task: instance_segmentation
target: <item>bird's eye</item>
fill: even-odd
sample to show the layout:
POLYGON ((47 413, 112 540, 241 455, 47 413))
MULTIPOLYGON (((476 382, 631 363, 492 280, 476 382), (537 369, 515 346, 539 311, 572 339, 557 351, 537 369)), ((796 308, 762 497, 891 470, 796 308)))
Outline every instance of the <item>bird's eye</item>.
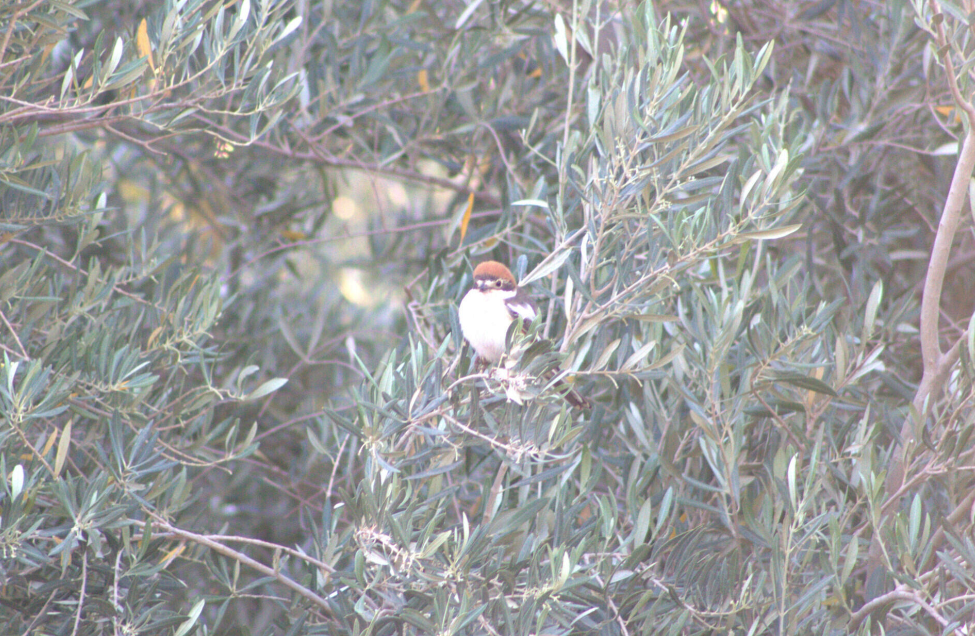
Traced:
POLYGON ((503 282, 499 279, 494 282, 495 286, 499 288, 502 287, 503 282))

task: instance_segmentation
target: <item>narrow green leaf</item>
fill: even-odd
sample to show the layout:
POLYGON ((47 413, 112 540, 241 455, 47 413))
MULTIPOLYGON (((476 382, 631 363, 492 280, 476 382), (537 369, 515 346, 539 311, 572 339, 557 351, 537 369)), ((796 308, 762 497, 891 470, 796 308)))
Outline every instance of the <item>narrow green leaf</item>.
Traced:
POLYGON ((457 30, 463 29, 463 27, 480 5, 482 4, 483 0, 473 0, 465 9, 458 18, 453 27, 457 30))
POLYGON ((262 397, 277 390, 283 386, 288 382, 288 379, 279 377, 266 381, 254 391, 243 398, 242 401, 251 401, 262 397))
POLYGON ((116 68, 117 68, 122 56, 124 48, 123 42, 121 37, 117 37, 115 42, 111 56, 108 63, 99 79, 102 82, 113 74, 116 68))
POLYGON ((859 546, 857 537, 854 534, 850 539, 846 553, 841 576, 839 583, 841 586, 845 586, 853 570, 858 565, 858 550, 859 546))
POLYGON ((683 351, 685 344, 680 344, 675 347, 666 355, 644 369, 647 370, 653 370, 661 367, 667 364, 683 351))
POLYGON ((673 487, 669 487, 665 493, 658 510, 657 521, 655 525, 654 535, 659 536, 665 524, 669 518, 672 504, 674 498, 673 487))
POLYGON ((250 0, 242 0, 239 4, 237 15, 232 23, 227 37, 228 41, 236 37, 245 24, 249 16, 250 10, 250 0))
POLYGON ((86 13, 82 10, 76 7, 71 4, 54 0, 48 0, 47 4, 52 8, 66 13, 79 20, 86 21, 89 19, 86 13))
POLYGON ((774 165, 765 180, 765 196, 769 196, 776 186, 778 182, 789 162, 789 155, 788 150, 783 148, 776 157, 776 161, 774 165))
POLYGON ((643 345, 627 359, 621 367, 620 371, 625 373, 633 368, 638 363, 645 359, 650 352, 656 345, 656 341, 652 340, 643 345))
POLYGON ((613 353, 615 352, 621 341, 621 339, 617 338, 606 346, 600 354, 599 357, 589 370, 593 371, 597 371, 601 370, 605 367, 613 353))
POLYGON ((922 505, 920 494, 915 494, 911 507, 908 528, 908 537, 912 553, 917 547, 918 536, 920 532, 922 505))
POLYGON ((784 382, 802 388, 823 394, 835 397, 838 395, 835 390, 824 382, 816 378, 799 373, 785 372, 776 372, 771 375, 775 381, 784 382))
POLYGON ((567 249, 561 251, 548 257, 518 284, 525 285, 542 278, 550 274, 562 266, 571 254, 571 250, 567 249))
POLYGON ((845 335, 841 330, 837 335, 834 350, 834 360, 835 380, 838 386, 842 386, 846 378, 847 368, 847 353, 845 341, 845 335))
POLYGON ((17 464, 11 472, 10 478, 11 500, 16 501, 20 495, 23 489, 25 478, 25 474, 23 466, 21 464, 17 464))
POLYGON ((185 636, 196 623, 205 606, 205 599, 200 599, 194 606, 189 613, 187 618, 174 633, 174 636, 185 636))
MULTIPOLYGON (((553 37, 556 48, 563 60, 568 64, 570 61, 568 50, 567 33, 564 21, 560 13, 556 13, 554 21, 555 32, 553 37)), ((471 4, 479 4, 478 0, 471 4)))
POLYGON ((865 341, 869 339, 873 332, 879 305, 881 301, 883 293, 883 281, 878 279, 874 285, 869 296, 864 312, 864 320, 862 337, 865 341))
POLYGON ((761 170, 756 170, 743 186, 740 196, 740 201, 745 202, 751 191, 762 175, 761 170))
POLYGON ((60 99, 63 103, 66 94, 68 90, 71 86, 74 76, 74 65, 69 65, 65 72, 62 82, 60 92, 60 99))
POLYGON ((641 506, 634 529, 633 540, 631 549, 636 547, 646 542, 650 524, 652 512, 652 503, 650 498, 647 498, 641 506))
POLYGON ((301 16, 297 16, 288 22, 288 23, 276 36, 270 46, 274 46, 287 37, 301 25, 303 19, 301 16))
POLYGON ((659 143, 661 144, 668 143, 682 139, 696 132, 700 129, 700 125, 696 124, 683 127, 678 130, 673 132, 652 137, 648 140, 652 143, 659 143))
POLYGON ((782 238, 791 234, 801 229, 802 224, 794 224, 771 229, 746 232, 740 233, 732 239, 731 244, 737 244, 745 241, 760 240, 772 240, 782 238))
POLYGON ((675 322, 679 320, 679 317, 675 315, 655 314, 651 314, 625 314, 620 317, 624 319, 631 319, 646 322, 656 323, 675 322))
POLYGON ((710 159, 694 164, 681 172, 682 179, 708 170, 733 159, 733 156, 729 155, 719 155, 710 159))
POLYGON ((546 201, 538 199, 523 199, 511 203, 511 207, 518 206, 534 206, 549 210, 549 205, 546 201))
POLYGON ((56 454, 54 470, 54 477, 59 477, 64 466, 65 461, 67 457, 70 445, 73 420, 69 420, 62 431, 56 454))

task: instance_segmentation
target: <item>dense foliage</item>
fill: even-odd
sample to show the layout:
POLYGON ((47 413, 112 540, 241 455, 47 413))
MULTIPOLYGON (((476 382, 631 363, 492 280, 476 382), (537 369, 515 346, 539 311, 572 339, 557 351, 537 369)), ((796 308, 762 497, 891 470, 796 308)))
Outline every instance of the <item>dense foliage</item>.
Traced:
POLYGON ((975 168, 972 44, 967 1, 624 3, 501 1, 169 0, 159 3, 38 0, 0 5, 0 632, 14 634, 638 634, 968 633, 975 610, 971 397, 975 350, 967 197, 975 168), (456 310, 477 261, 507 261, 544 309, 529 341, 514 337, 501 370, 478 368, 462 340, 456 310), (592 399, 592 410, 572 409, 553 387, 555 375, 592 399))

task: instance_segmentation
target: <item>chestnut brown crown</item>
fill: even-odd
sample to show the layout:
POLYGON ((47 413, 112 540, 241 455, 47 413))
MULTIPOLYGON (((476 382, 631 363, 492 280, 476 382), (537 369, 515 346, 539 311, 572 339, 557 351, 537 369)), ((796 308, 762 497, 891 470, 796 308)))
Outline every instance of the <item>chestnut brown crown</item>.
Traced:
POLYGON ((475 281, 482 280, 499 280, 513 287, 516 286, 516 282, 511 272, 506 266, 499 262, 495 261, 485 261, 478 264, 475 268, 473 274, 475 281))

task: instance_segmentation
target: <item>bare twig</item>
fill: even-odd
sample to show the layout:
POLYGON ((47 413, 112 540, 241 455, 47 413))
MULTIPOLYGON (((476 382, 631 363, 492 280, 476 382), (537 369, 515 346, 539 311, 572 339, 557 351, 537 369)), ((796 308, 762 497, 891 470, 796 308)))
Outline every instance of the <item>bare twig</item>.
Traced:
POLYGON ((287 552, 301 559, 331 570, 327 565, 286 547, 250 539, 238 537, 218 537, 196 534, 172 525, 155 513, 149 512, 157 525, 163 530, 191 542, 196 543, 237 561, 263 574, 276 580, 313 603, 330 616, 332 612, 326 600, 309 589, 281 573, 278 569, 270 567, 236 550, 231 549, 216 539, 218 538, 239 541, 255 544, 262 544, 273 549, 287 552))
POLYGON ((87 550, 82 550, 82 561, 81 584, 78 596, 78 603, 72 632, 72 636, 76 636, 77 635, 80 623, 86 594, 87 578, 87 550))
POLYGON ((3 59, 11 38, 13 32, 18 21, 25 15, 46 1, 47 0, 36 0, 31 4, 27 5, 15 12, 10 16, 8 25, 2 44, 0 44, 0 59, 3 59))
POLYGON ((936 609, 919 596, 917 592, 904 586, 898 586, 895 590, 875 598, 865 604, 851 616, 850 621, 846 627, 847 631, 855 631, 866 618, 874 611, 886 605, 891 604, 899 600, 909 601, 919 606, 944 628, 948 626, 948 621, 938 613, 936 609))
POLYGON ((30 358, 12 325, 10 324, 2 310, 0 310, 0 318, 10 332, 19 348, 22 356, 25 360, 30 360, 30 358))

